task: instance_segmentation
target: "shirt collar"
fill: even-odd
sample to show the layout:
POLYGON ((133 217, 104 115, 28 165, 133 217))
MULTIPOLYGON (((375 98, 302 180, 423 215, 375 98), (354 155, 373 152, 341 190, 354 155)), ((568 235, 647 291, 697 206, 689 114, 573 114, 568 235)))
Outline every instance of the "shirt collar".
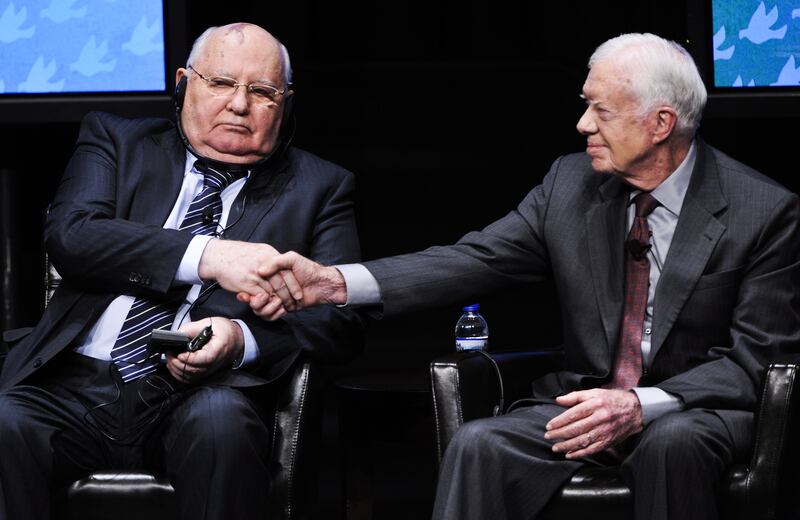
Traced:
MULTIPOLYGON (((695 141, 692 141, 688 153, 677 169, 652 191, 651 194, 663 207, 675 215, 679 216, 689 184, 696 160, 697 153, 695 141)), ((630 193, 629 204, 633 199, 642 190, 634 190, 630 193)))

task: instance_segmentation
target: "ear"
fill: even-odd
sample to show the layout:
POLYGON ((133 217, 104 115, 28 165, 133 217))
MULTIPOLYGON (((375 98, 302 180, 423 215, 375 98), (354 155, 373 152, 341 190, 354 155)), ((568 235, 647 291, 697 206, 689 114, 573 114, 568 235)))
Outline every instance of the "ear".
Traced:
POLYGON ((652 136, 653 144, 658 144, 668 139, 672 133, 677 123, 677 114, 674 108, 667 106, 660 106, 655 112, 655 125, 652 136))
POLYGON ((188 79, 188 70, 185 68, 179 68, 176 70, 175 81, 175 85, 177 86, 182 78, 187 77, 188 79))

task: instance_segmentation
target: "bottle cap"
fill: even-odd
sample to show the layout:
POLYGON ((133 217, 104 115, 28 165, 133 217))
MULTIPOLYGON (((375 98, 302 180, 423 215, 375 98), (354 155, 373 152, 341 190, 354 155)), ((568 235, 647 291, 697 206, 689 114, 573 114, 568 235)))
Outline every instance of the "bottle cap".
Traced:
POLYGON ((468 311, 478 311, 479 309, 479 304, 473 304, 471 305, 470 305, 463 307, 463 311, 467 312, 468 311))

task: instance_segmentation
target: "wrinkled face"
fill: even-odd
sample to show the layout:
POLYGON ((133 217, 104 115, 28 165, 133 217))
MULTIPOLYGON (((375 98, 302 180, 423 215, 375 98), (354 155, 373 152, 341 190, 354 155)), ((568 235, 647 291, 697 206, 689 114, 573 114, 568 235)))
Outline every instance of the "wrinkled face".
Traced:
POLYGON ((255 83, 271 85, 281 90, 286 89, 279 45, 273 37, 256 26, 240 25, 222 28, 210 35, 191 67, 197 71, 181 68, 176 72, 176 85, 183 76, 189 77, 181 117, 184 132, 191 145, 201 154, 216 160, 232 163, 247 163, 254 162, 267 156, 276 146, 285 103, 291 91, 277 97, 275 103, 267 102, 240 86, 233 92, 220 92, 200 77, 198 73, 206 78, 221 77, 232 78, 238 83, 248 84, 255 83))
POLYGON ((654 118, 640 114, 640 107, 629 86, 630 73, 608 58, 593 65, 584 84, 582 97, 586 99, 587 107, 577 125, 578 132, 587 137, 587 154, 591 157, 593 170, 603 173, 610 173, 626 177, 635 177, 646 164, 654 149, 652 137, 654 126, 654 118))

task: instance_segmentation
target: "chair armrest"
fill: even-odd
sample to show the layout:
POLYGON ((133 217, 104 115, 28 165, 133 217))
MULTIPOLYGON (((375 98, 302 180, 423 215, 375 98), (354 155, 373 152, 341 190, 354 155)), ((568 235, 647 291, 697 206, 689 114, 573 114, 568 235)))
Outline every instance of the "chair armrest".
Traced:
POLYGON ((504 410, 507 405, 520 398, 529 396, 531 391, 530 384, 538 376, 557 369, 561 366, 563 354, 559 351, 491 353, 491 360, 479 351, 460 351, 434 360, 430 366, 432 392, 437 444, 437 454, 440 459, 457 429, 466 421, 494 415, 496 406, 504 410), (502 386, 498 374, 498 369, 502 379, 502 386))
POLYGON ((780 358, 772 362, 767 370, 754 428, 754 448, 749 467, 749 477, 738 481, 747 486, 743 493, 732 493, 731 496, 744 496, 746 504, 741 504, 742 511, 749 510, 745 517, 775 518, 785 516, 785 512, 781 513, 778 509, 799 503, 796 496, 798 483, 797 470, 798 450, 795 446, 800 435, 800 416, 797 412, 800 405, 797 382, 800 369, 800 357, 795 355, 780 358))
POLYGON ((277 384, 275 395, 274 423, 271 453, 273 468, 271 476, 271 518, 290 520, 304 517, 314 497, 316 470, 317 452, 321 434, 323 372, 322 367, 312 361, 301 360, 277 384))

